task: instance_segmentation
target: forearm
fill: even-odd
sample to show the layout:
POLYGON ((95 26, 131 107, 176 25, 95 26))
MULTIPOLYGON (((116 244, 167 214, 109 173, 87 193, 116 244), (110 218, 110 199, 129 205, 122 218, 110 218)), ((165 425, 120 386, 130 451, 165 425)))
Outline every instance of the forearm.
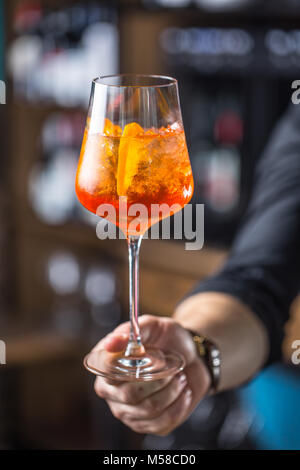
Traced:
POLYGON ((230 295, 214 292, 198 293, 185 300, 178 306, 174 314, 174 319, 185 328, 190 329, 209 338, 218 345, 221 355, 221 377, 218 389, 223 390, 232 388, 240 385, 252 378, 265 362, 268 352, 268 339, 264 325, 247 306, 237 299, 230 295))

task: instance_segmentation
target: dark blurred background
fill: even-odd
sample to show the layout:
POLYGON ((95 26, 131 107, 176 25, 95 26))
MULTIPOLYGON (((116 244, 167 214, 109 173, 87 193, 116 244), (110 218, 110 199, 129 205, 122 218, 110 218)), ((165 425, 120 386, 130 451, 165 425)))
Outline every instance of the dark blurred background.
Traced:
POLYGON ((251 194, 254 167, 274 125, 290 101, 292 80, 300 79, 300 2, 296 0, 148 0, 115 1, 41 0, 0 0, 0 78, 6 82, 6 104, 0 105, 2 153, 0 167, 0 336, 7 343, 7 365, 0 365, 0 448, 5 449, 217 449, 300 448, 299 368, 288 365, 293 339, 300 339, 299 301, 295 302, 284 345, 286 363, 267 370, 246 388, 204 399, 188 421, 168 437, 143 436, 134 434, 114 419, 106 406, 93 392, 93 378, 82 367, 82 357, 94 344, 128 316, 128 285, 126 244, 122 241, 99 241, 95 234, 96 218, 77 203, 74 190, 74 177, 82 138, 91 80, 96 76, 120 72, 168 74, 179 79, 182 110, 196 186, 193 203, 205 203, 205 248, 197 253, 186 251, 180 241, 144 240, 141 254, 141 313, 171 315, 175 305, 196 281, 209 275, 222 265, 251 194))

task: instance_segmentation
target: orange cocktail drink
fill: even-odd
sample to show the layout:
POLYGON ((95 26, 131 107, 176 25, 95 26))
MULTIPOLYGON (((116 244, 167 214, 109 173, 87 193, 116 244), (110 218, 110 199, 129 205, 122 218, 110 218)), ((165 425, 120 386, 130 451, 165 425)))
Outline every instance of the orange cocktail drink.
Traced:
POLYGON ((128 225, 133 217, 130 210, 134 204, 143 205, 147 211, 140 215, 142 222, 141 232, 145 232, 150 226, 163 218, 168 217, 182 208, 189 202, 193 193, 193 178, 186 144, 184 131, 178 122, 166 127, 145 129, 135 122, 129 123, 122 128, 105 119, 105 124, 102 133, 90 133, 87 123, 84 136, 76 178, 76 192, 81 204, 90 211, 96 213, 100 205, 110 204, 114 207, 116 214, 116 220, 110 220, 120 227, 126 236, 128 235, 128 225), (120 205, 122 198, 126 201, 128 212, 126 220, 121 216, 120 205), (164 211, 152 211, 152 205, 164 205, 164 211))

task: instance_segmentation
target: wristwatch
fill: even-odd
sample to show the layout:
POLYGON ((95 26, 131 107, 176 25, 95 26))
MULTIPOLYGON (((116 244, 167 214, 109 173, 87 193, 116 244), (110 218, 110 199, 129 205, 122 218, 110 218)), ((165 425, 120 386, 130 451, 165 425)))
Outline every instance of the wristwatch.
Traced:
POLYGON ((210 387, 213 392, 217 392, 218 385, 220 380, 221 368, 221 358, 220 351, 216 344, 206 337, 198 334, 190 330, 188 330, 191 334, 199 355, 206 365, 211 377, 211 387, 210 387))

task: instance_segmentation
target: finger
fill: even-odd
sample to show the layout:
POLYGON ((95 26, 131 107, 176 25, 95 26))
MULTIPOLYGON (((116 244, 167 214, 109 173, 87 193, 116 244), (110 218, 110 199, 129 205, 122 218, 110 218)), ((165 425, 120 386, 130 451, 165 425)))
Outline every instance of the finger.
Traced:
MULTIPOLYGON (((139 322, 141 330, 141 338, 142 342, 146 345, 155 345, 156 341, 161 337, 161 325, 159 328, 157 324, 164 324, 168 319, 160 317, 148 315, 143 315, 139 318, 139 322)), ((113 337, 127 335, 127 339, 129 337, 130 329, 130 322, 126 322, 121 324, 112 332, 96 344, 92 351, 102 350, 106 341, 113 337)), ((120 346, 118 341, 116 347, 120 347, 124 346, 122 340, 120 346)), ((115 347, 114 342, 112 348, 115 353, 115 347)))
POLYGON ((108 381, 102 377, 98 376, 95 381, 94 387, 97 395, 102 398, 119 403, 130 405, 136 405, 146 398, 158 391, 163 389, 172 379, 172 377, 148 382, 115 382, 113 383, 108 381))
POLYGON ((125 335, 129 336, 130 330, 130 322, 128 321, 123 323, 122 323, 117 326, 108 336, 121 335, 125 334, 125 335))
MULTIPOLYGON (((141 315, 139 318, 139 323, 142 343, 147 344, 154 344, 157 334, 159 334, 159 329, 157 328, 157 324, 162 321, 162 317, 159 317, 151 315, 141 315)), ((113 332, 109 335, 114 335, 125 334, 129 335, 130 331, 130 322, 128 321, 117 326, 113 332)))
POLYGON ((133 419, 124 420, 124 423, 136 432, 141 433, 154 434, 164 436, 168 434, 185 421, 192 411, 193 407, 193 398, 191 389, 187 386, 180 395, 175 402, 172 403, 159 417, 149 420, 131 420, 133 419))
MULTIPOLYGON (((123 349, 123 345, 125 341, 127 345, 127 343, 129 336, 129 332, 128 334, 125 332, 119 331, 115 333, 115 331, 111 332, 113 333, 110 333, 99 341, 92 349, 91 352, 99 351, 103 349, 106 349, 105 345, 106 343, 110 344, 111 339, 116 337, 119 338, 120 342, 117 347, 120 347, 119 351, 123 349)), ((112 349, 115 349, 114 345, 112 349)), ((115 352, 117 351, 112 351, 115 352)))
POLYGON ((114 353, 123 351, 126 347, 128 342, 128 335, 126 334, 116 334, 114 335, 108 335, 104 340, 102 346, 108 352, 114 353))
POLYGON ((122 421, 133 420, 143 420, 156 418, 163 413, 165 409, 169 407, 179 396, 187 384, 187 379, 185 374, 179 374, 178 376, 174 377, 172 381, 162 389, 154 393, 143 400, 139 404, 134 406, 126 404, 118 403, 114 401, 107 401, 114 416, 122 421))
POLYGON ((136 432, 149 433, 161 435, 166 435, 184 422, 189 416, 194 408, 206 394, 210 385, 210 378, 206 367, 201 360, 186 367, 184 371, 188 378, 188 385, 173 404, 166 409, 157 419, 136 421, 126 416, 127 422, 123 422, 136 432), (184 397, 185 392, 188 396, 184 397))

